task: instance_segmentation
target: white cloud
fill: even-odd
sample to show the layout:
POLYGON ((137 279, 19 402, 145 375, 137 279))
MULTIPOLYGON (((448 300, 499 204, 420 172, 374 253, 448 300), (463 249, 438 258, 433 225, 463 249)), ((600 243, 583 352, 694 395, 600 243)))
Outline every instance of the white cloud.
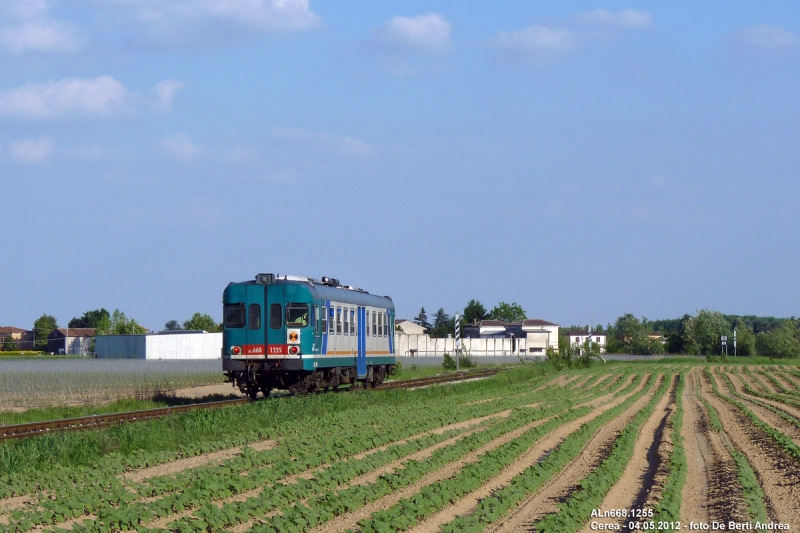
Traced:
POLYGON ((797 48, 800 43, 800 38, 794 33, 779 26, 771 25, 754 25, 743 29, 732 36, 734 41, 740 48, 760 51, 773 52, 788 50, 797 48))
POLYGON ((653 25, 653 17, 649 13, 628 9, 614 13, 603 9, 596 9, 598 10, 584 12, 578 15, 578 20, 582 23, 587 25, 600 26, 615 29, 639 29, 649 27, 653 25))
POLYGON ((9 145, 9 153, 12 160, 22 164, 42 164, 46 162, 53 153, 55 146, 55 140, 47 136, 34 139, 26 139, 13 142, 9 145))
POLYGON ((0 0, 0 19, 3 23, 0 27, 0 48, 11 54, 18 55, 30 52, 72 53, 77 51, 83 46, 85 39, 75 24, 57 21, 47 17, 48 6, 46 0, 0 0))
POLYGON ((0 47, 13 54, 18 55, 27 52, 40 52, 73 53, 80 49, 84 42, 80 33, 74 25, 65 23, 47 20, 47 21, 26 22, 20 25, 0 27, 0 47))
POLYGON ((183 161, 188 161, 196 159, 201 154, 201 149, 195 144, 191 142, 186 134, 182 133, 178 133, 170 136, 164 139, 161 144, 165 153, 176 159, 183 161))
POLYGON ((374 33, 373 37, 374 41, 384 46, 402 50, 440 53, 448 51, 452 47, 451 39, 452 25, 439 14, 428 13, 415 17, 395 16, 374 33))
POLYGON ((572 31, 564 28, 551 28, 541 25, 533 25, 523 29, 509 33, 502 31, 494 38, 493 43, 502 53, 515 57, 532 59, 543 62, 547 62, 562 54, 571 51, 579 46, 579 40, 572 31))
POLYGON ((0 0, 0 15, 7 19, 28 19, 45 15, 48 10, 48 6, 46 0, 0 0))
POLYGON ((133 27, 138 34, 136 38, 147 43, 165 45, 197 45, 202 46, 221 41, 241 40, 264 32, 302 30, 318 26, 321 22, 320 18, 310 10, 308 0, 110 0, 96 0, 98 7, 115 10, 121 23, 129 29, 133 27))
POLYGON ((169 111, 177 91, 185 87, 184 83, 175 80, 171 80, 164 80, 155 85, 153 90, 156 95, 156 106, 165 111, 169 111))
POLYGON ((174 95, 181 84, 172 80, 165 80, 155 86, 156 100, 148 100, 133 92, 126 89, 122 83, 109 76, 105 75, 94 78, 65 78, 57 81, 51 80, 41 84, 29 83, 21 87, 0 92, 0 116, 31 119, 51 119, 73 117, 99 117, 136 111, 144 106, 168 111, 174 95))
POLYGON ((301 129, 289 128, 273 127, 271 133, 272 137, 278 139, 315 144, 327 151, 343 155, 367 155, 375 152, 375 148, 361 140, 346 136, 336 136, 323 132, 314 132, 301 129))

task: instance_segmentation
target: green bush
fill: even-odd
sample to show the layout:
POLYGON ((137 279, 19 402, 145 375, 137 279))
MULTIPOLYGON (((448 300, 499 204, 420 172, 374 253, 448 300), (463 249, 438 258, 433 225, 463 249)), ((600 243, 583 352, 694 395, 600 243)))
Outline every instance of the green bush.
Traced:
POLYGON ((800 341, 797 337, 797 331, 792 321, 787 320, 784 325, 777 329, 766 333, 760 333, 755 336, 755 343, 757 355, 776 358, 795 358, 800 357, 800 341))
POLYGON ((402 361, 397 361, 395 365, 393 367, 391 371, 390 375, 397 377, 401 377, 403 370, 403 366, 401 362, 402 361))
POLYGON ((442 366, 445 371, 454 371, 456 368, 456 363, 454 359, 447 353, 445 353, 443 362, 442 366))

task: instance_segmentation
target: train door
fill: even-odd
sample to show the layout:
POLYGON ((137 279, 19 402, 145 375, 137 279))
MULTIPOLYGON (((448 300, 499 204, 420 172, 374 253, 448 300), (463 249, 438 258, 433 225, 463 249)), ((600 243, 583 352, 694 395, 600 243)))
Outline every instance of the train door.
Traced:
POLYGON ((265 305, 265 285, 253 284, 255 285, 246 285, 245 310, 246 318, 245 333, 246 341, 244 347, 244 354, 250 358, 263 358, 266 354, 266 345, 264 321, 265 305))
POLYGON ((366 361, 366 333, 367 313, 365 307, 358 307, 358 314, 357 326, 358 330, 358 347, 356 361, 357 373, 359 377, 365 377, 367 372, 366 361))
POLYGON ((266 333, 267 357, 272 358, 284 358, 287 353, 286 329, 284 317, 285 313, 284 284, 267 285, 267 298, 265 303, 267 310, 265 317, 267 323, 265 325, 266 333))

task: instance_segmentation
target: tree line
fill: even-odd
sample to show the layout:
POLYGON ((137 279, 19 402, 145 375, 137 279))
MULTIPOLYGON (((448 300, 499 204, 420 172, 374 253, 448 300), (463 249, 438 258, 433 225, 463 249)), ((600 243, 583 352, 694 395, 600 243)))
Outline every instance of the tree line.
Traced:
MULTIPOLYGON (((466 305, 461 314, 460 325, 478 323, 482 320, 500 320, 506 322, 516 322, 527 318, 524 310, 517 302, 510 303, 500 302, 490 311, 478 300, 472 299, 466 305)), ((431 338, 444 338, 449 334, 454 334, 455 324, 455 316, 445 312, 443 308, 439 308, 433 316, 433 323, 429 321, 424 305, 412 322, 425 328, 431 338)))
MULTIPOLYGON (((734 331, 736 335, 736 354, 740 356, 761 356, 775 358, 800 358, 800 320, 794 317, 786 318, 762 317, 751 315, 728 315, 706 309, 698 311, 695 315, 686 314, 682 318, 650 321, 644 317, 640 319, 631 314, 622 315, 612 324, 608 324, 605 330, 599 325, 593 330, 606 333, 607 343, 606 350, 610 353, 652 354, 721 355, 724 351, 721 338, 727 336, 728 355, 734 355, 734 331)), ((573 326, 563 329, 565 335, 574 329, 583 329, 573 326)))
MULTIPOLYGON (((137 322, 134 318, 126 316, 124 312, 116 309, 111 313, 103 308, 87 311, 80 316, 72 318, 67 324, 67 328, 92 328, 96 330, 95 335, 101 335, 147 334, 149 330, 137 322)), ((170 320, 165 325, 165 330, 204 330, 210 332, 222 331, 222 325, 217 323, 210 315, 197 312, 192 317, 181 324, 176 320, 170 320)), ((34 339, 34 350, 44 352, 47 348, 49 335, 60 327, 56 318, 45 313, 34 321, 33 327, 34 339)), ((17 351, 19 347, 16 341, 9 335, 2 339, 1 351, 17 351)))

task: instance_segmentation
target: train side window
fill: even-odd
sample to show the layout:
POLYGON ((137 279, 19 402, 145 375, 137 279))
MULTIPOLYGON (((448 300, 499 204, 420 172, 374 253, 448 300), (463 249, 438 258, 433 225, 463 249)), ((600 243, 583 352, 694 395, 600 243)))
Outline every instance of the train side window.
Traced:
POLYGON ((270 305, 270 327, 273 329, 280 329, 282 325, 283 320, 282 315, 282 307, 280 303, 275 303, 270 305))
POLYGON ((337 306, 336 309, 336 334, 341 336, 342 332, 342 326, 341 307, 337 306))
POLYGON ((355 318, 355 309, 351 308, 350 311, 350 333, 351 335, 355 335, 355 329, 356 325, 355 318))
POLYGON ((383 313, 384 317, 384 336, 388 337, 389 335, 389 322, 388 317, 386 313, 383 313))
POLYGON ((377 315, 376 311, 372 311, 372 337, 377 336, 377 315))
POLYGON ((328 314, 329 320, 328 319, 329 326, 329 334, 331 335, 335 334, 335 310, 333 306, 331 306, 330 305, 328 314))
POLYGON ((343 310, 343 315, 344 315, 343 319, 344 323, 343 334, 345 335, 349 335, 349 318, 348 307, 344 307, 343 310))
POLYGON ((248 325, 249 329, 254 330, 260 329, 261 323, 260 304, 250 304, 248 308, 248 325))
POLYGON ((383 336, 383 313, 378 313, 378 335, 379 337, 383 336))
POLYGON ((364 329, 365 327, 365 335, 367 338, 370 334, 369 320, 370 312, 365 307, 364 329))
POLYGON ((321 306, 321 330, 322 334, 327 333, 327 311, 325 305, 321 306))
POLYGON ((245 306, 241 302, 236 304, 227 304, 224 308, 224 325, 228 328, 242 328, 245 324, 245 306))
POLYGON ((315 305, 312 312, 312 321, 314 322, 315 328, 315 335, 318 335, 320 332, 320 321, 319 306, 315 305))

